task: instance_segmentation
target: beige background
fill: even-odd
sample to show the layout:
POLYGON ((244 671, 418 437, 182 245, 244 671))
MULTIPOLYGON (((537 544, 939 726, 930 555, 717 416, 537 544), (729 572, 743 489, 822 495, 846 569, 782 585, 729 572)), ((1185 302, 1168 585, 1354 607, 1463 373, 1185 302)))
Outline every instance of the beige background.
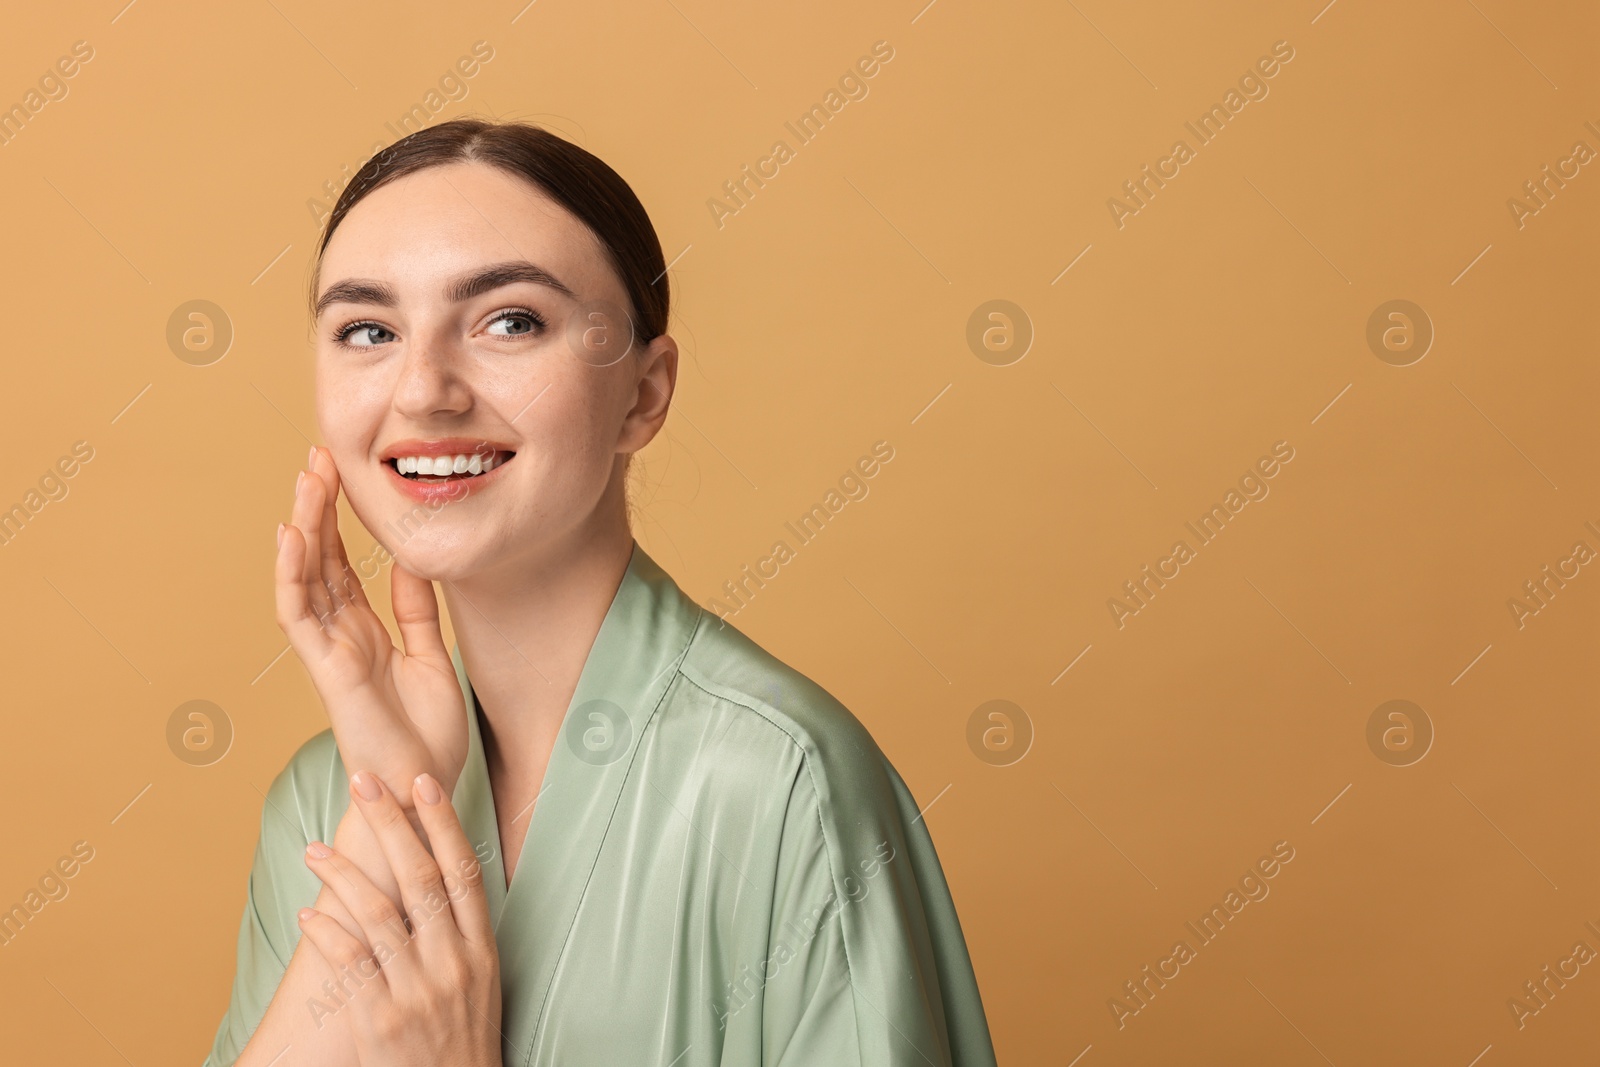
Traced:
MULTIPOLYGON (((1599 164, 1590 163, 1519 229, 1506 202, 1581 140, 1600 151, 1593 7, 1581 4, 1168 3, 738 5, 699 0, 613 4, 324 5, 292 0, 227 5, 110 1, 12 12, 0 41, 0 103, 18 102, 77 40, 94 55, 0 152, 8 399, 0 507, 19 502, 78 440, 94 455, 0 552, 5 678, 0 905, 16 904, 80 840, 94 855, 0 954, 8 1060, 89 1064, 199 1062, 224 1009, 263 789, 324 715, 271 617, 270 544, 314 428, 303 290, 324 181, 334 188, 478 40, 494 54, 431 119, 478 114, 543 122, 610 161, 638 190, 674 263, 675 331, 686 353, 674 415, 642 464, 640 540, 695 598, 710 600, 880 439, 895 457, 734 621, 836 694, 867 723, 923 804, 958 904, 1003 1064, 1543 1064, 1574 1061, 1600 1041, 1600 967, 1586 966, 1520 1028, 1506 1002, 1600 927, 1594 656, 1600 577, 1587 565, 1519 628, 1506 603, 1583 541, 1600 551, 1593 309, 1599 164), (1280 840, 1295 850, 1270 887, 1120 1030, 1108 1004, 1280 840), (1158 158, 1278 40, 1295 50, 1254 101, 1119 230, 1106 201, 1158 158), (1106 605, 1280 440, 1295 458, 1122 629, 1106 605), (867 87, 720 229, 708 204, 880 40, 895 50, 867 87), (1420 763, 1393 767, 1367 746, 1368 716, 1392 698, 1423 708, 1437 736, 1420 763), (1395 298, 1420 304, 1437 333, 1424 359, 1401 368, 1368 349, 1368 317, 1395 298), (222 707, 236 734, 220 762, 193 767, 168 750, 168 717, 193 698, 222 707), (236 336, 219 362, 193 367, 167 347, 168 317, 194 298, 222 307, 236 336), (967 347, 968 317, 993 298, 1018 304, 1035 333, 1024 359, 996 367, 967 347), (997 767, 967 745, 973 709, 998 698, 1020 705, 1035 735, 1021 761, 997 767)), ((345 515, 353 557, 373 540, 345 515)))

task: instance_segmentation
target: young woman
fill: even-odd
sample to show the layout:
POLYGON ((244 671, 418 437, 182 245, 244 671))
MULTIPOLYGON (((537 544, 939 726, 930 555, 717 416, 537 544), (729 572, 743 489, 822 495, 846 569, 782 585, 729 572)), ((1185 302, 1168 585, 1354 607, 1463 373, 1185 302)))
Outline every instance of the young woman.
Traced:
POLYGON ((312 282, 318 420, 324 438, 297 479, 291 522, 278 528, 277 619, 312 678, 333 727, 304 744, 269 789, 241 927, 233 995, 207 1062, 214 1065, 795 1065, 993 1064, 993 1051, 968 954, 934 847, 908 788, 859 722, 824 690, 691 601, 631 537, 624 485, 629 460, 667 419, 677 368, 662 251, 647 214, 626 183, 597 157, 537 127, 460 119, 417 132, 366 162, 328 217, 312 282), (336 529, 339 492, 386 550, 401 649, 370 606, 336 529), (432 582, 440 582, 458 642, 446 649, 432 582))

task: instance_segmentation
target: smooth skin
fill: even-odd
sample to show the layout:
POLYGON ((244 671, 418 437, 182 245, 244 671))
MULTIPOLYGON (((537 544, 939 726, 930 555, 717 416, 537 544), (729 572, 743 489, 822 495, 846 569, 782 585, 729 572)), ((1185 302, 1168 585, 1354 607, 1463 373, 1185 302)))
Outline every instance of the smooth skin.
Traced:
POLYGON ((315 321, 317 413, 326 447, 315 448, 297 481, 290 523, 280 527, 275 571, 277 618, 324 703, 345 768, 379 788, 379 801, 353 801, 333 836, 330 858, 306 860, 324 882, 278 990, 239 1061, 240 1065, 500 1064, 498 961, 486 951, 472 915, 485 904, 480 880, 449 906, 459 945, 440 915, 418 928, 417 944, 380 963, 376 935, 398 940, 391 917, 378 922, 376 893, 405 909, 407 893, 446 875, 459 851, 449 799, 466 754, 465 706, 442 633, 433 582, 438 581, 483 715, 483 739, 507 879, 512 879, 550 753, 591 645, 626 569, 633 546, 624 493, 628 458, 655 437, 666 418, 676 379, 679 351, 669 335, 627 346, 625 359, 593 359, 590 308, 629 306, 628 296, 602 245, 576 217, 522 179, 482 163, 456 163, 418 171, 372 192, 349 212, 325 249, 317 294, 351 278, 380 283, 393 300, 338 300, 315 321), (448 437, 490 441, 516 454, 483 489, 431 511, 398 491, 381 454, 394 442, 448 437), (336 523, 339 493, 390 554, 391 599, 402 642, 396 646, 351 569, 336 523), (331 1016, 310 1007, 362 952, 382 973, 388 998, 358 995, 331 1016), (533 262, 571 291, 524 279, 455 301, 452 285, 490 266, 513 261, 533 262), (419 982, 433 951, 449 951, 459 1004, 442 985, 419 982), (441 804, 419 803, 419 775, 441 788, 441 804))

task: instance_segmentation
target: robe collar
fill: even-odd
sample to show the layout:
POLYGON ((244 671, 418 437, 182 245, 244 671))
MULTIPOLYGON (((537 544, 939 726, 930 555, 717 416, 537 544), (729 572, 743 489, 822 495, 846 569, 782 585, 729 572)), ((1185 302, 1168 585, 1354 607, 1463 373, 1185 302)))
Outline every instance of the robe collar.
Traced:
POLYGON ((527 1061, 550 983, 636 752, 699 626, 711 616, 693 602, 635 541, 626 569, 589 652, 558 734, 530 820, 512 884, 507 888, 497 820, 483 748, 478 705, 457 644, 451 653, 466 702, 470 742, 452 800, 483 867, 485 893, 500 949, 507 1064, 527 1061))

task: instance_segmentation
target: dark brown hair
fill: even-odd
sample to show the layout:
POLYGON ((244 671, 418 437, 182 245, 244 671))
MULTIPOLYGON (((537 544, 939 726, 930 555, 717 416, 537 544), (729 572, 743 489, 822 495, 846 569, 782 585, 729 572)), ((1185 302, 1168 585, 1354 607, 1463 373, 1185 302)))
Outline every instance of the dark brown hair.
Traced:
POLYGON ((465 118, 448 121, 408 135, 368 159, 340 194, 318 243, 309 299, 314 310, 323 253, 332 235, 351 208, 371 192, 396 179, 429 167, 459 162, 483 162, 530 181, 584 223, 598 239, 629 296, 633 330, 639 343, 647 343, 668 330, 669 290, 662 248, 647 212, 628 184, 607 164, 584 149, 540 127, 520 122, 497 122, 465 118))

